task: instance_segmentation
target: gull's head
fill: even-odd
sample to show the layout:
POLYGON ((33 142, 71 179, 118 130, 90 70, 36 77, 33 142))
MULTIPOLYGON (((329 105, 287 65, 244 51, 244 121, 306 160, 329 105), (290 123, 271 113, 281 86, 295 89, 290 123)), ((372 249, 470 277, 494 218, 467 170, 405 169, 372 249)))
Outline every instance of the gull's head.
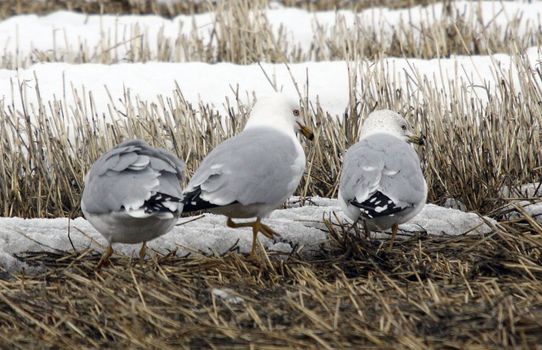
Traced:
POLYGON ((389 110, 380 110, 371 112, 363 124, 361 130, 360 139, 376 133, 387 133, 397 137, 407 142, 423 145, 424 141, 423 135, 418 136, 414 132, 412 128, 405 118, 396 112, 389 110))
POLYGON ((305 125, 299 104, 296 100, 289 97, 283 94, 276 93, 258 99, 253 107, 245 128, 264 126, 276 128, 288 133, 301 133, 311 141, 313 137, 313 132, 305 125))

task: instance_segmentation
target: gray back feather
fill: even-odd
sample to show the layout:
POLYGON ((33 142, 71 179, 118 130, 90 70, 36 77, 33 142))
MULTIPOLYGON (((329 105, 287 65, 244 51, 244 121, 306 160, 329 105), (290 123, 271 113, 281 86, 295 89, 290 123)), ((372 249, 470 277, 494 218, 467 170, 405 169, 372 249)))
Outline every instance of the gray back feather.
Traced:
POLYGON ((379 191, 385 194, 399 206, 408 206, 423 200, 425 181, 420 166, 419 158, 413 148, 405 142, 393 136, 385 134, 374 134, 363 139, 350 148, 346 154, 340 181, 340 193, 345 201, 350 202, 353 198, 360 203, 369 198, 374 192, 379 191))
MULTIPOLYGON (((184 192, 191 192, 199 186, 202 192, 201 198, 215 205, 226 205, 237 201, 243 205, 277 203, 287 196, 291 195, 293 179, 302 177, 302 173, 296 174, 293 168, 297 155, 295 142, 286 134, 269 128, 250 128, 236 136, 227 140, 212 150, 202 162, 184 192)), ((298 186, 294 183, 294 189, 298 186)))
POLYGON ((85 211, 94 214, 102 214, 120 210, 124 206, 135 203, 142 203, 158 192, 167 194, 174 197, 181 198, 182 194, 180 183, 183 179, 184 163, 173 154, 165 150, 151 147, 145 142, 141 140, 130 140, 120 144, 100 157, 93 165, 85 178, 85 187, 82 199, 82 206, 85 211))

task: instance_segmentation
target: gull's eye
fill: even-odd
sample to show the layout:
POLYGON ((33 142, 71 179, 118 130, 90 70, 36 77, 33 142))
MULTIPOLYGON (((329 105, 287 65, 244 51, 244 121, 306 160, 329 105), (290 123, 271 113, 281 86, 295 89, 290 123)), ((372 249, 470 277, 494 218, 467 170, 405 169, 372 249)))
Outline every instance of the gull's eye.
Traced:
POLYGON ((402 127, 401 125, 402 130, 406 131, 407 130, 407 126, 403 124, 402 127))
POLYGON ((300 115, 300 113, 299 109, 295 109, 292 111, 294 116, 296 116, 296 117, 300 115))

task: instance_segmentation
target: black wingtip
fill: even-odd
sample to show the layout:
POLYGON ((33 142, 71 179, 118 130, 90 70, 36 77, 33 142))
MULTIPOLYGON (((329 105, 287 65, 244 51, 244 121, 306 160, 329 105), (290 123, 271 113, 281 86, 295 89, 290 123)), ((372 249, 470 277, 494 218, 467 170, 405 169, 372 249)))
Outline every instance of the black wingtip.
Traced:
POLYGON ((183 201, 180 198, 163 193, 157 192, 144 202, 143 208, 147 214, 156 213, 163 213, 165 212, 176 213, 179 211, 174 211, 165 205, 165 202, 177 202, 179 203, 183 201))
POLYGON ((349 203, 358 208, 362 210, 362 215, 370 219, 387 216, 397 213, 405 209, 396 205, 390 198, 381 192, 377 191, 364 201, 360 203, 355 200, 353 200, 349 203))
POLYGON ((201 193, 201 189, 198 185, 193 191, 184 193, 184 197, 182 201, 183 203, 183 212, 190 212, 211 209, 219 206, 204 200, 200 198, 201 193))

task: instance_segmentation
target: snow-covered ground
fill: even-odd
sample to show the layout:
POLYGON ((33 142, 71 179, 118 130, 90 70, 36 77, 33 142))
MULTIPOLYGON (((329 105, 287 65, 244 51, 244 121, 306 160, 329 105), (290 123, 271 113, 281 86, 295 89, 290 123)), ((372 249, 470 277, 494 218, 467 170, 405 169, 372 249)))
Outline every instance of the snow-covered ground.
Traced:
MULTIPOLYGON (((72 242, 76 250, 92 247, 100 249, 99 245, 105 245, 106 241, 92 227, 84 218, 70 220, 66 218, 42 219, 0 218, 0 267, 9 270, 19 270, 28 267, 16 259, 13 255, 25 251, 49 251, 54 250, 73 251, 72 242)), ((336 213, 343 223, 346 222, 335 199, 314 198, 303 206, 294 205, 287 209, 276 210, 265 222, 283 236, 275 241, 260 237, 263 246, 270 251, 289 253, 295 245, 303 254, 310 254, 327 243, 326 227, 323 223, 323 219, 337 221, 332 213, 336 213)), ((189 253, 222 254, 237 244, 240 252, 245 253, 250 250, 252 237, 250 229, 232 229, 225 226, 225 217, 206 213, 203 217, 188 217, 180 219, 180 225, 174 228, 171 232, 148 243, 150 249, 164 253, 177 249, 177 255, 183 255, 189 253)), ((482 219, 478 215, 428 204, 415 219, 399 227, 405 235, 420 233, 434 235, 458 235, 468 233, 488 234, 494 221, 487 218, 482 219), (489 225, 483 220, 488 220, 489 225)), ((140 245, 115 244, 114 248, 116 252, 136 256, 140 245)))
POLYGON ((537 222, 542 225, 542 185, 539 181, 534 183, 525 184, 516 188, 503 187, 501 194, 504 198, 510 199, 507 208, 512 211, 505 216, 509 219, 515 219, 523 217, 527 214, 529 216, 537 222))
MULTIPOLYGON (((27 100, 36 106, 35 86, 39 84, 40 94, 45 105, 54 99, 61 100, 68 106, 92 94, 98 115, 109 117, 108 104, 115 104, 122 111, 120 103, 126 89, 143 102, 157 102, 157 96, 172 97, 176 82, 187 100, 195 104, 201 101, 223 111, 226 100, 234 101, 234 90, 238 90, 243 103, 249 103, 248 95, 254 93, 258 96, 271 92, 272 88, 258 65, 210 64, 197 62, 191 63, 150 63, 128 63, 112 65, 89 64, 43 63, 17 70, 0 70, 0 97, 6 105, 13 105, 21 111, 18 83, 24 87, 27 100)), ((123 58, 127 53, 126 42, 143 33, 151 43, 148 50, 158 50, 158 37, 175 39, 180 35, 210 35, 215 14, 207 13, 191 16, 179 16, 171 20, 155 16, 90 16, 68 12, 57 12, 41 17, 33 15, 16 16, 0 22, 0 47, 7 56, 25 57, 38 51, 55 52, 58 57, 64 57, 74 50, 103 47, 111 54, 123 58)), ((383 75, 391 84, 408 92, 412 101, 424 102, 424 91, 442 91, 445 96, 457 95, 457 87, 463 87, 461 94, 483 101, 496 91, 496 84, 503 77, 509 77, 518 90, 518 77, 517 58, 503 53, 490 56, 462 56, 432 60, 389 58, 374 62, 364 60, 350 67, 358 71, 359 93, 368 86, 367 77, 383 75)), ((356 23, 379 28, 378 33, 385 33, 403 23, 416 28, 442 19, 443 9, 441 3, 430 6, 395 10, 372 8, 356 14, 350 11, 311 12, 272 4, 265 14, 272 27, 287 33, 288 43, 309 47, 315 40, 315 27, 329 28, 340 22, 353 31, 356 23)), ((294 79, 302 87, 308 76, 310 97, 314 102, 318 98, 324 110, 332 115, 341 115, 348 104, 348 64, 343 61, 330 62, 306 62, 290 65, 294 79)), ((499 25, 506 29, 519 13, 522 23, 519 28, 540 23, 542 3, 510 2, 460 2, 451 3, 461 13, 471 14, 481 11, 484 24, 499 25)), ((264 69, 285 92, 294 93, 295 88, 287 68, 280 64, 263 64, 264 69)), ((540 48, 534 47, 524 52, 531 67, 536 68, 540 61, 540 48)))
MULTIPOLYGON (((83 48, 96 52, 107 50, 113 55, 123 58, 133 41, 138 41, 144 35, 152 56, 156 56, 159 49, 159 40, 169 40, 172 47, 179 37, 198 36, 204 43, 209 42, 215 21, 215 13, 204 13, 193 16, 181 15, 171 20, 149 15, 144 16, 86 15, 69 12, 57 12, 45 16, 27 15, 12 17, 0 23, 0 48, 7 54, 22 57, 30 55, 35 51, 49 52, 53 51, 62 56, 83 48)), ((377 35, 386 38, 390 37, 393 29, 404 25, 413 28, 426 28, 437 22, 442 21, 444 11, 442 2, 426 7, 417 6, 406 9, 391 10, 384 8, 372 8, 356 13, 347 10, 335 11, 311 12, 294 8, 286 8, 274 3, 264 13, 275 35, 284 34, 289 43, 305 51, 309 49, 318 28, 325 28, 328 34, 336 24, 358 31, 362 28, 372 29, 377 35)), ((473 2, 459 1, 450 3, 451 7, 466 18, 473 19, 475 13, 479 11, 483 14, 481 26, 499 26, 504 31, 510 29, 506 26, 514 19, 519 18, 518 32, 521 36, 528 26, 536 28, 540 21, 539 15, 542 11, 542 2, 496 1, 479 1, 473 2)))
MULTIPOLYGON (((18 84, 22 84, 27 102, 37 107, 36 84, 39 88, 41 99, 45 105, 54 100, 62 101, 69 106, 77 100, 85 100, 92 93, 97 115, 110 117, 108 105, 114 104, 122 111, 122 99, 127 89, 131 96, 150 103, 157 103, 159 95, 172 99, 177 83, 187 101, 196 105, 201 101, 225 113, 225 100, 235 101, 235 90, 239 93, 241 102, 246 104, 252 100, 252 94, 259 96, 271 93, 273 89, 258 64, 251 65, 192 63, 163 63, 153 62, 146 63, 108 65, 52 63, 38 64, 23 70, 0 70, 0 98, 7 105, 14 105, 16 109, 22 109, 18 84)), ((462 56, 433 60, 391 58, 383 59, 377 62, 363 61, 350 66, 359 71, 359 76, 366 77, 383 74, 390 83, 410 94, 412 103, 423 103, 428 91, 442 91, 442 99, 458 95, 449 91, 464 87, 462 93, 482 102, 488 100, 488 92, 494 94, 496 84, 503 77, 509 77, 519 91, 518 72, 514 58, 506 54, 497 54, 490 56, 462 56)), ((288 65, 295 80, 302 88, 308 73, 310 101, 314 102, 318 100, 324 110, 333 116, 342 115, 349 103, 348 63, 343 61, 329 62, 308 62, 288 65)), ((280 64, 262 64, 263 68, 281 90, 295 95, 295 88, 286 65, 280 64)), ((539 47, 533 47, 525 52, 532 67, 537 66, 540 59, 539 47)), ((362 94, 371 82, 359 78, 358 91, 362 94)))

